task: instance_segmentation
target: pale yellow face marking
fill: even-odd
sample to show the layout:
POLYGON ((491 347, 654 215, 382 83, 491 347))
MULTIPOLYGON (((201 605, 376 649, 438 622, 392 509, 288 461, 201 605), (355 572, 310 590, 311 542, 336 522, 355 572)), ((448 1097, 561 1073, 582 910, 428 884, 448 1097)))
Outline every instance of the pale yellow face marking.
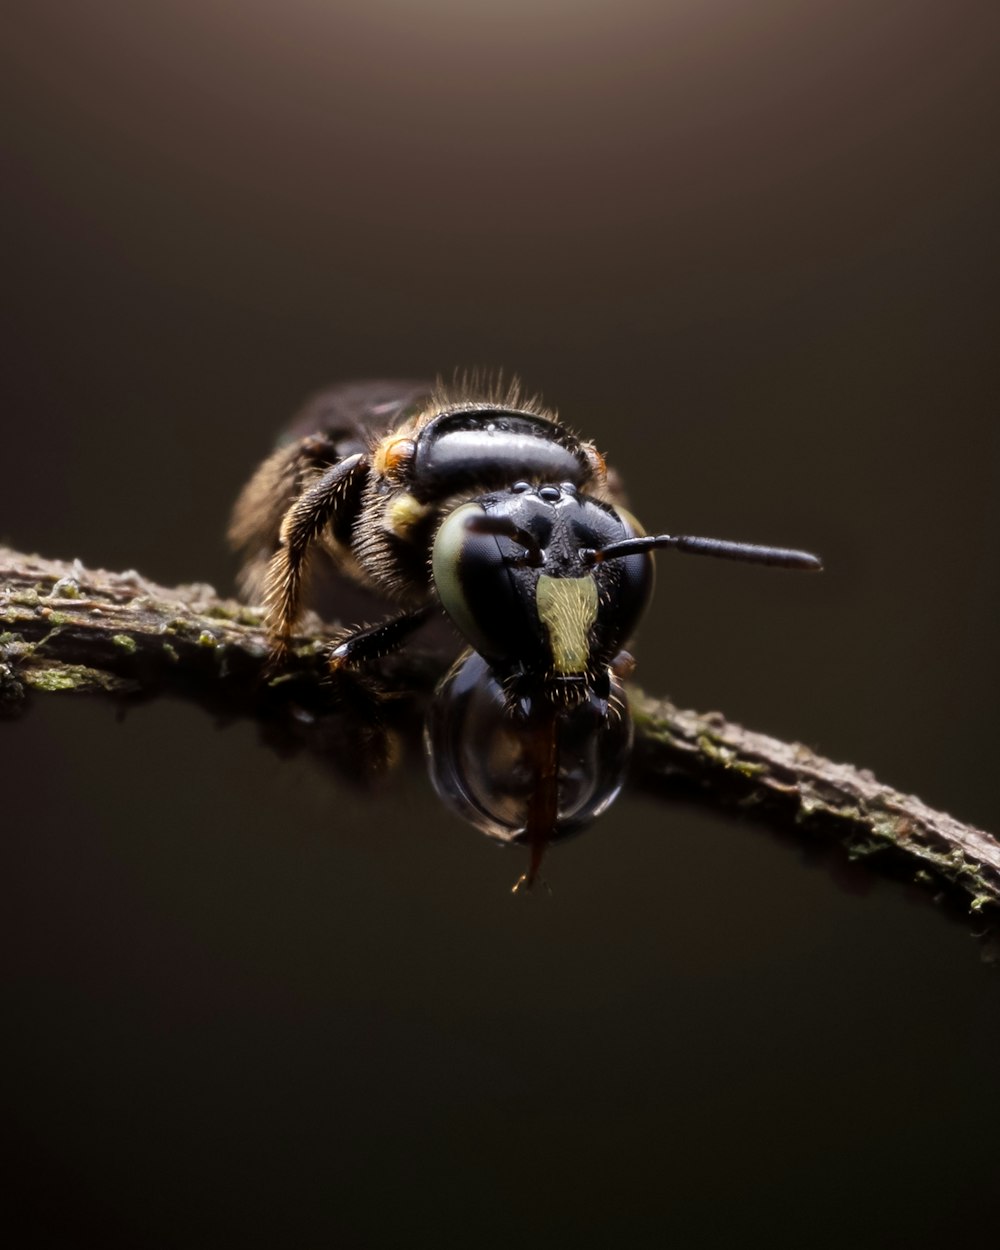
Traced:
POLYGON ((430 506, 419 503, 412 495, 404 493, 397 496, 387 508, 385 516, 385 527, 399 537, 405 538, 409 529, 425 518, 431 510, 430 506))
POLYGON ((548 632, 556 672, 562 675, 582 673, 587 670, 589 658, 589 634, 597 615, 598 599, 596 582, 592 576, 577 578, 553 578, 542 573, 537 582, 536 602, 539 617, 548 632))

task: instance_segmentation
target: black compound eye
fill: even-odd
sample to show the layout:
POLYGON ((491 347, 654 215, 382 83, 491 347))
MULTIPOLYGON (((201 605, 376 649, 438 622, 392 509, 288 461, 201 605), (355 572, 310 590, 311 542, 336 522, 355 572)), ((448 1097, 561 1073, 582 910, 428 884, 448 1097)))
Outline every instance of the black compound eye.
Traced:
POLYGON ((477 530, 476 525, 493 520, 480 503, 469 503, 458 508, 443 521, 434 540, 432 570, 438 597, 452 621, 477 652, 495 662, 510 660, 530 661, 538 654, 542 642, 540 627, 533 606, 534 575, 525 556, 524 547, 506 535, 477 530))
POLYGON ((619 579, 616 593, 617 625, 616 632, 623 645, 632 634, 647 607, 652 594, 654 579, 654 571, 652 559, 647 553, 622 558, 616 564, 619 579))
MULTIPOLYGON (((607 645, 615 652, 627 643, 648 605, 654 588, 655 572, 653 558, 648 552, 625 556, 598 565, 598 578, 609 587, 610 593, 602 596, 602 609, 599 615, 599 623, 608 640, 607 645)), ((623 541, 644 534, 642 527, 628 511, 618 508, 617 512, 621 522, 622 535, 613 541, 623 541)))

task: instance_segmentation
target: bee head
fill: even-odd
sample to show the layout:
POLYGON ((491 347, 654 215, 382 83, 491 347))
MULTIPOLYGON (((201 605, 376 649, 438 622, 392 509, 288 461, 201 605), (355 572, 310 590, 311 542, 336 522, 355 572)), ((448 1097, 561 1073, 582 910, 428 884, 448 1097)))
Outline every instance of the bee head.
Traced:
POLYGON ((635 628, 651 594, 653 574, 651 555, 645 551, 602 562, 593 561, 593 552, 636 537, 636 529, 626 514, 580 493, 571 483, 535 485, 519 481, 509 491, 487 494, 458 507, 444 519, 436 535, 432 557, 433 580, 445 611, 470 645, 485 659, 515 704, 524 706, 538 699, 557 704, 575 704, 592 696, 607 699, 609 665, 635 628))

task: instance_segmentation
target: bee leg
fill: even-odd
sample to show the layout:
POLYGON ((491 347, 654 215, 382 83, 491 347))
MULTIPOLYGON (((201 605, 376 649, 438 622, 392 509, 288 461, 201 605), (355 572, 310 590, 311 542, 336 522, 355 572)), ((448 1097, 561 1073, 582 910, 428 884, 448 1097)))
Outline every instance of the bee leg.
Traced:
POLYGON ((329 468, 299 497, 285 515, 281 527, 279 548, 271 560, 267 573, 265 602, 267 607, 266 626, 271 637, 274 658, 279 660, 287 648, 289 638, 300 613, 304 577, 311 548, 326 526, 335 520, 339 508, 352 498, 359 478, 368 471, 369 463, 366 455, 359 453, 345 458, 329 468))
POLYGON ((352 632, 329 653, 330 670, 336 672, 346 668, 357 669, 400 648, 414 632, 422 626, 432 615, 435 605, 429 604, 415 610, 405 612, 369 627, 364 627, 352 632))
POLYGON ((382 712, 392 696, 372 674, 362 671, 366 665, 398 649, 430 616, 434 608, 429 605, 414 611, 406 612, 372 626, 355 630, 329 652, 330 673, 335 683, 336 697, 342 711, 350 719, 366 770, 378 772, 391 764, 399 754, 399 737, 382 712))
POLYGON ((334 438, 319 432, 290 445, 279 448, 260 466, 242 491, 234 507, 228 534, 230 545, 240 553, 241 563, 238 580, 241 595, 249 602, 261 602, 266 592, 267 571, 272 557, 279 544, 282 520, 309 480, 314 480, 340 458, 334 438))

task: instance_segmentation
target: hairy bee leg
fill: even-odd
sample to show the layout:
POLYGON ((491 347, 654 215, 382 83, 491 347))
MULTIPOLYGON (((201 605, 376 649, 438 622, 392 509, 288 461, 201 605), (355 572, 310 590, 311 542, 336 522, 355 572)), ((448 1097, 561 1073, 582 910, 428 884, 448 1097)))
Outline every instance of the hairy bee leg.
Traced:
POLYGON ((356 725, 360 741, 364 743, 364 755, 368 766, 378 771, 391 765, 399 753, 399 739, 382 713, 391 696, 373 675, 362 671, 365 665, 399 648, 431 615, 435 605, 429 605, 415 611, 403 613, 373 626, 354 631, 329 653, 330 676, 336 681, 335 696, 343 712, 350 716, 356 725))
POLYGON ((230 545, 240 553, 242 564, 238 577, 241 595, 251 602, 261 602, 266 591, 267 570, 279 542, 282 520, 302 490, 307 479, 316 477, 339 459, 335 440, 325 433, 311 434, 288 446, 281 447, 265 460, 241 492, 234 506, 228 534, 230 545))
POLYGON ((266 628, 271 636, 274 655, 278 659, 284 651, 301 609, 303 580, 311 548, 325 527, 335 520, 339 507, 350 497, 357 478, 369 470, 368 458, 359 452, 332 466, 296 500, 282 521, 279 548, 270 562, 267 575, 265 601, 267 607, 266 628))
POLYGON ((392 652, 401 647, 415 631, 427 621, 433 613, 435 605, 429 604, 421 608, 401 614, 369 627, 362 628, 352 633, 331 651, 329 658, 331 669, 335 671, 347 667, 355 669, 392 652))

